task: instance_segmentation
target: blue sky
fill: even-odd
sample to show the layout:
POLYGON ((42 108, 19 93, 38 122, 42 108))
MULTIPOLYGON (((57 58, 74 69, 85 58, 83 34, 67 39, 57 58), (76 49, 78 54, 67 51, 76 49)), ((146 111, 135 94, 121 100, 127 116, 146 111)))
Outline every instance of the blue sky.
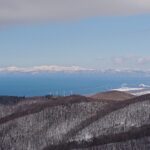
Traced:
POLYGON ((80 66, 86 68, 103 69, 107 69, 111 68, 118 69, 126 68, 133 69, 149 69, 150 65, 150 12, 139 13, 134 13, 123 15, 103 15, 99 14, 80 17, 75 17, 64 19, 55 19, 57 20, 49 19, 43 20, 41 19, 33 21, 11 20, 6 21, 0 20, 0 67, 16 66, 21 67, 27 67, 45 65, 76 66, 80 66))

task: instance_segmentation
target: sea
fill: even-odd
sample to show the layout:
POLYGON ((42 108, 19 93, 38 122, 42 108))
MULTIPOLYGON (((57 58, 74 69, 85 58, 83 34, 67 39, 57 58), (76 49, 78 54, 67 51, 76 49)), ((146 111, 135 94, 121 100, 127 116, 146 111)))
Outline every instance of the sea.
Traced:
POLYGON ((87 72, 69 73, 60 72, 62 73, 1 73, 0 76, 0 95, 7 96, 24 96, 28 97, 33 96, 39 96, 50 95, 63 96, 75 94, 87 95, 91 95, 95 93, 107 91, 115 89, 120 89, 118 90, 124 89, 126 90, 132 88, 132 89, 137 88, 149 88, 150 82, 150 76, 141 74, 110 73, 91 73, 87 72))

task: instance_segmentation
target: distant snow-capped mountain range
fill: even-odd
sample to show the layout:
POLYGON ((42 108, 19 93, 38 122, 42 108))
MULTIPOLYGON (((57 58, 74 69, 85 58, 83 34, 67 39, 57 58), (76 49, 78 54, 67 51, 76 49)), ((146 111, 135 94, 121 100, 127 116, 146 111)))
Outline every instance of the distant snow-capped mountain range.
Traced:
POLYGON ((131 69, 125 69, 127 68, 119 69, 97 69, 89 68, 78 66, 69 66, 53 65, 42 65, 38 66, 34 66, 22 67, 14 66, 0 67, 0 73, 3 72, 9 73, 13 72, 17 73, 15 72, 24 73, 33 73, 50 72, 88 72, 105 73, 128 73, 130 74, 135 73, 150 74, 150 70, 131 69))

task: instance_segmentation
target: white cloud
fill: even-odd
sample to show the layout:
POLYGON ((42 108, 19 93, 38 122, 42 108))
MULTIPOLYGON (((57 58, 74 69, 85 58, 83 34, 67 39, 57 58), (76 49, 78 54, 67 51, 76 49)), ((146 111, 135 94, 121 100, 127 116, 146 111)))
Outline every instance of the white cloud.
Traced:
POLYGON ((137 59, 137 63, 141 65, 143 65, 150 64, 150 57, 140 57, 137 59))
POLYGON ((58 20, 75 19, 94 16, 115 15, 129 15, 145 13, 150 12, 150 1, 148 0, 0 0, 0 23, 5 23, 28 22, 47 20, 53 21, 54 20, 58 20))
POLYGON ((95 69, 90 69, 77 66, 72 66, 68 67, 64 66, 50 65, 44 65, 46 66, 42 66, 26 67, 18 67, 14 66, 6 67, 2 67, 0 68, 0 72, 13 72, 28 73, 33 73, 48 72, 73 72, 88 71, 92 71, 95 69))
POLYGON ((131 66, 135 66, 140 65, 140 68, 142 66, 149 65, 150 63, 150 56, 145 57, 141 56, 121 56, 119 57, 113 57, 111 60, 114 65, 120 65, 120 66, 124 65, 131 66))
POLYGON ((104 70, 108 69, 119 70, 127 70, 131 71, 134 70, 141 71, 139 70, 145 71, 150 70, 150 55, 145 56, 127 55, 125 56, 120 56, 108 57, 100 58, 96 58, 97 64, 97 69, 99 66, 104 70))

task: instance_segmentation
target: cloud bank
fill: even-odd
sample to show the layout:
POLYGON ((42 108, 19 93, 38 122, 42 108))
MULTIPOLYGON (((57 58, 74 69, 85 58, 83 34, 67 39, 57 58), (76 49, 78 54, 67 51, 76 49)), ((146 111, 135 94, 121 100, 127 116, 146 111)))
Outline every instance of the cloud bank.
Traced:
POLYGON ((0 72, 13 73, 13 72, 24 73, 34 73, 49 72, 77 72, 88 71, 92 71, 95 69, 90 69, 77 66, 66 67, 66 66, 49 65, 44 65, 46 66, 41 66, 25 67, 20 67, 14 66, 6 67, 2 67, 0 68, 0 72))
POLYGON ((99 16, 120 15, 132 15, 145 13, 149 13, 150 11, 150 1, 148 0, 0 0, 0 23, 8 23, 25 22, 44 21, 42 20, 48 21, 52 21, 56 20, 57 21, 83 18, 95 16, 99 16))
POLYGON ((145 57, 139 56, 122 56, 120 57, 113 57, 111 60, 113 64, 118 65, 126 65, 131 66, 129 65, 137 66, 138 65, 140 67, 147 65, 150 65, 150 57, 149 56, 145 57))
POLYGON ((104 71, 108 69, 119 70, 123 71, 124 70, 128 72, 129 71, 143 71, 150 72, 150 57, 149 55, 145 56, 125 55, 127 56, 120 56, 106 57, 102 58, 100 57, 95 59, 97 63, 96 66, 104 70, 104 71))

